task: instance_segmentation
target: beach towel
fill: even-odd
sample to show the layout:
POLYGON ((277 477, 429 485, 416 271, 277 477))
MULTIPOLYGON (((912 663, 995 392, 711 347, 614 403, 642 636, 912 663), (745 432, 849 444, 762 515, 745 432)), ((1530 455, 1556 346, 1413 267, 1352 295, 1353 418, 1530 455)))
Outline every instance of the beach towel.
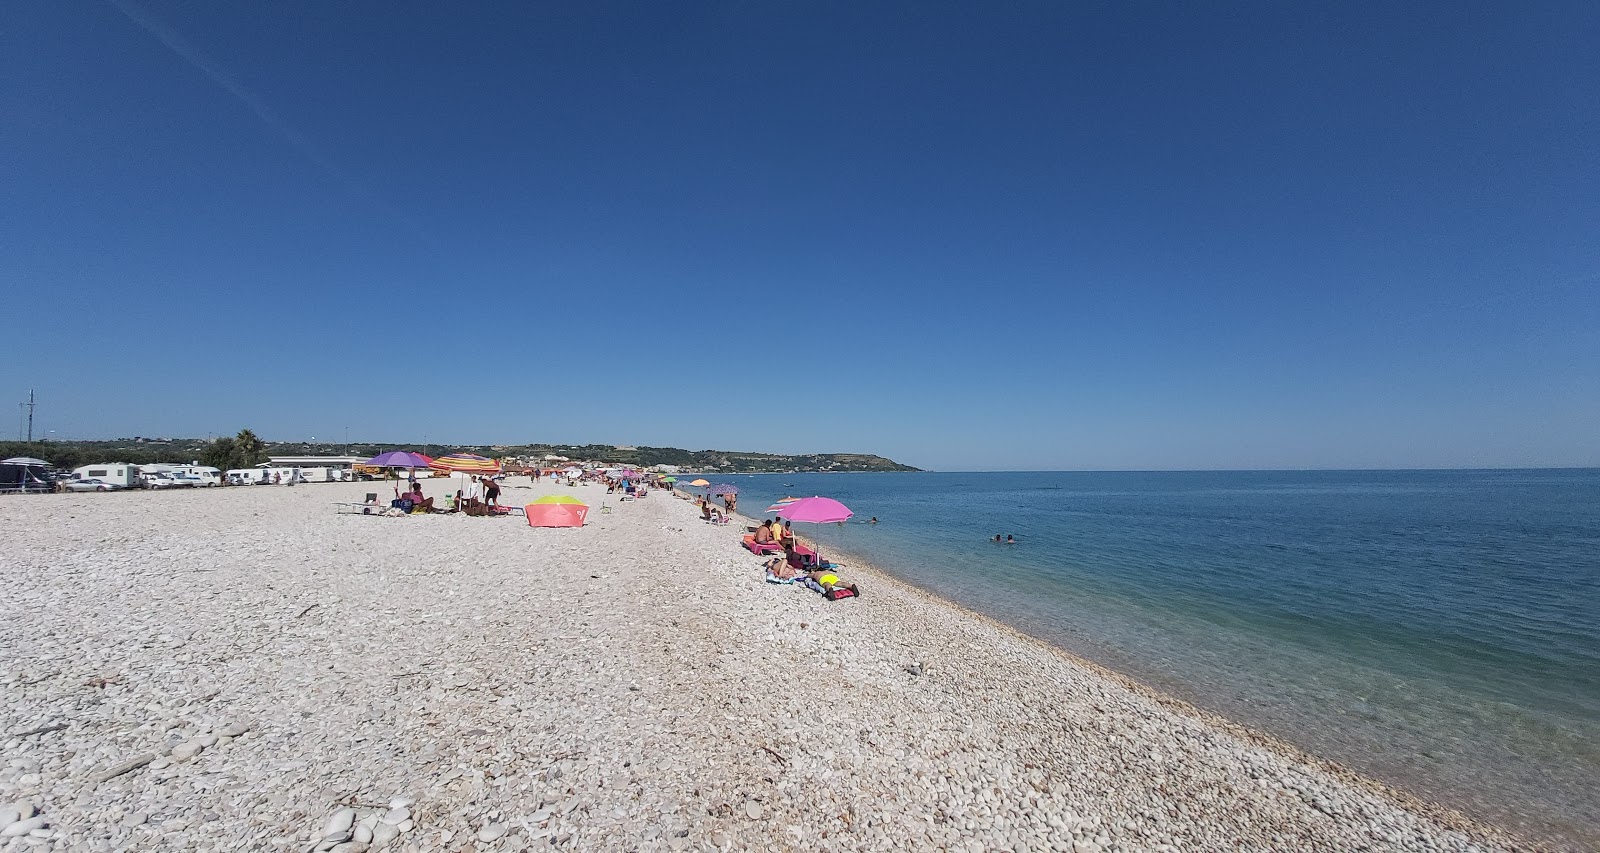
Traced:
POLYGON ((765 575, 766 581, 769 583, 786 585, 796 583, 796 578, 781 578, 769 571, 765 575))

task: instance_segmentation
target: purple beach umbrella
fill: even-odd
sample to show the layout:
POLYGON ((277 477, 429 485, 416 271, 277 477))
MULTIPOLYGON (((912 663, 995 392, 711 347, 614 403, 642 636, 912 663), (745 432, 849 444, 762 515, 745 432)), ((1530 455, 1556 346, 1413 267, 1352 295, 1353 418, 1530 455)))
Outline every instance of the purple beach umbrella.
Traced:
POLYGON ((368 460, 364 464, 375 467, 394 468, 429 468, 430 460, 426 457, 412 452, 396 450, 383 453, 368 460))

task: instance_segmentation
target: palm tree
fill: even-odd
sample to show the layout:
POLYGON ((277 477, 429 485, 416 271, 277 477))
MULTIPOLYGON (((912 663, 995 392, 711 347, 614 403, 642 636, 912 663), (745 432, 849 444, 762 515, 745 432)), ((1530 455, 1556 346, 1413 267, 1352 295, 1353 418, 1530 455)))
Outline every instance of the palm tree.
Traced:
POLYGON ((242 429, 233 440, 234 448, 242 467, 254 466, 266 459, 265 444, 250 429, 242 429))

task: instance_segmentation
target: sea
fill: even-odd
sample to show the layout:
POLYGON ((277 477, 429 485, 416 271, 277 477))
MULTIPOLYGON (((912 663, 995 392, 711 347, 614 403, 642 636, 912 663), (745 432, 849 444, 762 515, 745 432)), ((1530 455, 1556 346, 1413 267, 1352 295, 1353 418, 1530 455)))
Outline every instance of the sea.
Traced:
POLYGON ((822 495, 840 500, 856 513, 850 523, 795 526, 801 535, 842 552, 1164 692, 1267 733, 1381 781, 1552 846, 1600 850, 1600 503, 1600 469, 1520 470, 1245 472, 1065 472, 700 475, 739 488, 739 513, 752 517, 780 497, 822 495))

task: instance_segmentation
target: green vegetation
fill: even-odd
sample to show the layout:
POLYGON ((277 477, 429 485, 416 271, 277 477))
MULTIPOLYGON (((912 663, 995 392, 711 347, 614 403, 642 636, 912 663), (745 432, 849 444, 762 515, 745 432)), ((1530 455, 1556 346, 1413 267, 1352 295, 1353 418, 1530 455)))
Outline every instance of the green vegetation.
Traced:
POLYGON ((219 438, 212 442, 200 456, 203 463, 224 471, 251 467, 267 460, 266 444, 249 429, 243 429, 236 436, 219 438))
POLYGON ((306 455, 370 457, 389 449, 416 449, 433 456, 457 452, 500 458, 510 456, 537 459, 550 455, 644 468, 659 465, 673 465, 685 470, 735 473, 794 472, 912 471, 919 470, 877 455, 844 453, 795 455, 710 450, 692 451, 675 448, 535 444, 513 445, 422 445, 410 442, 350 443, 265 442, 247 428, 235 436, 208 441, 201 439, 132 438, 96 441, 0 442, 0 458, 33 455, 65 470, 102 461, 140 464, 200 462, 223 470, 246 467, 265 461, 268 456, 306 455))

